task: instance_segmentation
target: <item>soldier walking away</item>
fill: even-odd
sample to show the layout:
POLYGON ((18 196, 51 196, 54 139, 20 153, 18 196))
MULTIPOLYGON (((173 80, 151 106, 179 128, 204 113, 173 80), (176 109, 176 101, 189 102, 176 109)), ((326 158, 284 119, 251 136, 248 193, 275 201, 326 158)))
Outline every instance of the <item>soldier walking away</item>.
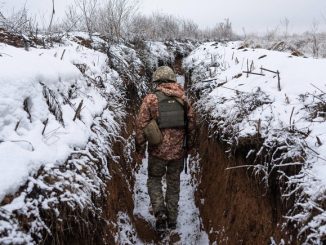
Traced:
POLYGON ((148 142, 148 152, 149 156, 148 165, 148 178, 147 185, 152 207, 156 218, 156 229, 163 232, 167 227, 172 230, 176 229, 177 218, 178 214, 178 205, 180 189, 180 175, 184 166, 184 158, 191 149, 193 144, 194 118, 194 114, 191 106, 188 102, 186 98, 184 89, 180 85, 176 83, 176 75, 170 67, 166 66, 161 66, 154 72, 152 80, 156 88, 155 92, 147 94, 143 100, 137 119, 136 126, 136 161, 138 165, 144 157, 146 146, 146 142, 148 142), (162 187, 162 177, 166 175, 166 193, 164 198, 162 187), (189 149, 184 149, 187 144, 189 149))

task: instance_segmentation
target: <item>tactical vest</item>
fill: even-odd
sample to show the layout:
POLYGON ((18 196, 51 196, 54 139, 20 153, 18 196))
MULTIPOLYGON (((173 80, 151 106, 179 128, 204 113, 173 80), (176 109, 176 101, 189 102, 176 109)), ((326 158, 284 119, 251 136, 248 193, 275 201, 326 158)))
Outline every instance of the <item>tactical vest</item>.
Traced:
POLYGON ((169 128, 180 128, 185 126, 185 114, 183 105, 174 97, 167 96, 162 92, 158 91, 155 93, 158 99, 159 111, 158 125, 160 129, 169 128))

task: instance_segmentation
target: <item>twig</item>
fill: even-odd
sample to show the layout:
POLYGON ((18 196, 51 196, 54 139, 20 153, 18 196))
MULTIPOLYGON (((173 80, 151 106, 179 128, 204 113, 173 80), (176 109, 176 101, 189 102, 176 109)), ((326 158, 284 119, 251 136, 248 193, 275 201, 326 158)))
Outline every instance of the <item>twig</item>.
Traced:
POLYGON ((260 118, 257 122, 257 135, 260 135, 261 124, 261 120, 260 118))
POLYGON ((80 103, 81 104, 79 104, 74 117, 73 121, 77 120, 76 119, 76 118, 80 119, 80 114, 82 109, 83 101, 82 99, 80 103))
POLYGON ((229 167, 224 170, 231 170, 236 169, 243 168, 256 167, 253 165, 239 165, 241 166, 229 167))
POLYGON ((224 86, 220 86, 220 87, 234 91, 235 91, 239 93, 245 93, 247 92, 243 92, 236 89, 229 88, 224 86))
POLYGON ((217 78, 213 79, 205 80, 199 81, 202 82, 209 82, 217 80, 217 78))
POLYGON ((271 170, 276 169, 274 168, 284 167, 291 166, 302 165, 305 163, 297 162, 293 162, 295 163, 291 163, 279 164, 273 165, 271 170))
POLYGON ((278 71, 274 71, 261 67, 261 69, 260 67, 261 71, 265 71, 270 72, 276 74, 278 74, 278 71))
POLYGON ((290 130, 293 130, 292 119, 292 118, 294 111, 295 107, 293 107, 292 110, 290 117, 290 121, 289 126, 290 124, 290 130))
POLYGON ((250 67, 250 71, 251 73, 254 69, 254 61, 252 60, 250 67))
POLYGON ((28 120, 29 118, 30 122, 32 122, 32 118, 30 113, 29 102, 29 98, 27 97, 24 101, 23 103, 24 107, 24 109, 28 115, 28 120))
POLYGON ((61 59, 62 60, 66 51, 66 49, 64 49, 62 54, 61 59))
POLYGON ((321 154, 319 153, 311 148, 311 146, 310 148, 306 142, 305 144, 302 145, 306 147, 309 149, 315 153, 315 154, 319 156, 321 154))
POLYGON ((316 135, 317 143, 320 147, 322 144, 322 143, 319 137, 317 136, 316 135))
POLYGON ((265 76, 265 74, 252 72, 250 71, 244 71, 242 72, 247 74, 247 78, 249 74, 263 76, 265 76))
POLYGON ((326 94, 326 92, 322 90, 316 86, 314 84, 310 83, 311 85, 320 91, 324 94, 326 94))
POLYGON ((310 93, 307 93, 310 95, 317 99, 318 99, 324 103, 326 103, 326 101, 315 95, 310 93))
POLYGON ((47 132, 47 133, 44 137, 48 138, 49 136, 57 132, 61 127, 58 127, 54 129, 49 132, 47 132))
POLYGON ((16 132, 20 124, 21 120, 20 120, 16 123, 15 130, 16 132))
MULTIPOLYGON (((31 142, 30 142, 26 140, 7 140, 7 142, 11 142, 15 143, 24 142, 30 145, 32 149, 33 152, 35 150, 34 147, 31 142)), ((3 142, 5 142, 4 140, 3 142)))
POLYGON ((48 123, 48 118, 43 122, 44 126, 44 127, 42 131, 42 134, 43 136, 48 123))
POLYGON ((277 71, 278 81, 278 90, 281 91, 280 77, 280 75, 279 71, 277 71))
POLYGON ((76 111, 76 109, 72 103, 69 99, 70 98, 68 98, 62 93, 59 94, 63 97, 63 98, 66 103, 70 105, 71 108, 75 111, 76 111))

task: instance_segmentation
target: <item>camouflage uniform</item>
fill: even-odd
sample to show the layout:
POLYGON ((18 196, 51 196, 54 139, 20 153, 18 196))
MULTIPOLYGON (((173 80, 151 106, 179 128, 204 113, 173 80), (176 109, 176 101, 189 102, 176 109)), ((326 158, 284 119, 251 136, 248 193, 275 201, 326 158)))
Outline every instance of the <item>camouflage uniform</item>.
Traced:
MULTIPOLYGON (((162 143, 157 146, 149 146, 148 150, 149 154, 148 179, 147 185, 152 205, 155 215, 161 212, 167 213, 169 223, 176 223, 178 212, 178 206, 180 187, 180 176, 183 166, 183 158, 184 154, 183 143, 185 131, 184 128, 167 128, 161 130, 163 138, 162 143), (165 201, 164 199, 162 189, 162 177, 166 174, 167 186, 165 201)), ((148 94, 144 99, 139 112, 136 123, 136 149, 138 153, 144 156, 146 140, 143 130, 152 119, 157 119, 159 114, 158 100, 156 94, 148 94)), ((162 92, 167 95, 177 97, 185 101, 186 99, 183 88, 178 84, 174 82, 169 82, 165 83, 162 83, 157 86, 157 90, 162 92)), ((188 115, 189 148, 191 148, 194 128, 194 114, 191 106, 188 105, 187 117, 188 115)))

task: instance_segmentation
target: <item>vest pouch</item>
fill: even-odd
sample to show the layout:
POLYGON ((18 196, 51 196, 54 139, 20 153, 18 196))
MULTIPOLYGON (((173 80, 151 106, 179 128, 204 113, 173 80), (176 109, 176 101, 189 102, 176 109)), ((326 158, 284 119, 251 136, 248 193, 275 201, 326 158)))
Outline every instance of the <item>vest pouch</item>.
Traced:
POLYGON ((149 124, 144 128, 144 133, 148 141, 149 145, 158 145, 162 142, 163 138, 162 134, 157 124, 156 120, 152 119, 149 124))

